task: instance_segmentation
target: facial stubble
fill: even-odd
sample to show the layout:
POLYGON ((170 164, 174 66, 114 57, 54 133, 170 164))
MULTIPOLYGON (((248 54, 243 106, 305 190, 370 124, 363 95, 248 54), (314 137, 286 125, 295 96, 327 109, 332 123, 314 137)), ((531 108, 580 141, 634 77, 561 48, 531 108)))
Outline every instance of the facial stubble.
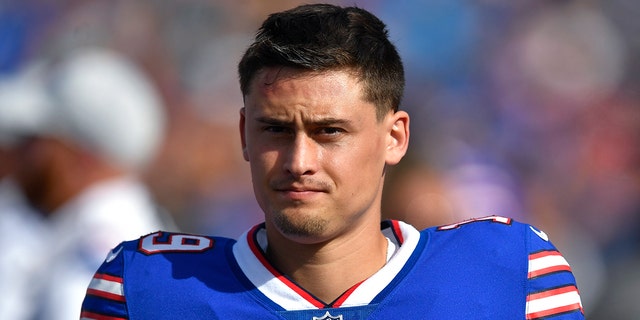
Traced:
POLYGON ((304 217, 298 216, 293 217, 281 212, 274 214, 274 222, 278 229, 285 235, 295 237, 302 237, 307 238, 312 237, 316 237, 323 234, 327 229, 329 220, 316 216, 308 216, 304 217))

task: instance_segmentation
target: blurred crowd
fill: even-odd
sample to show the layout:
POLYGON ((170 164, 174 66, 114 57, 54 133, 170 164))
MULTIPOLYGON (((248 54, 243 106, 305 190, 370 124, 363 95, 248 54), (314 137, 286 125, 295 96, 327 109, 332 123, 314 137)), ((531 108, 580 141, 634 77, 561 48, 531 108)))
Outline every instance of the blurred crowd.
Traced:
MULTIPOLYGON (((159 228, 234 237, 261 220, 261 213, 254 199, 247 164, 242 160, 238 130, 238 110, 243 106, 235 66, 261 21, 270 13, 307 2, 291 0, 152 0, 148 1, 64 0, 0 0, 0 245, 10 249, 0 255, 0 290, 14 292, 0 302, 0 319, 68 319, 60 305, 77 306, 58 294, 70 280, 54 276, 61 268, 81 276, 80 269, 93 271, 117 239, 133 238, 159 228), (83 219, 68 213, 97 199, 96 184, 112 187, 116 181, 127 181, 126 194, 139 194, 140 199, 110 201, 123 204, 116 212, 84 213, 95 218, 83 219), (59 260, 82 261, 71 267, 59 264, 59 260), (32 193, 19 191, 19 186, 32 186, 32 193), (147 212, 136 218, 135 210, 147 212)), ((390 170, 383 201, 384 217, 405 220, 420 228, 491 214, 509 216, 543 228, 572 264, 588 319, 635 319, 640 312, 637 297, 640 293, 640 58, 640 2, 632 0, 550 1, 463 0, 335 1, 324 2, 364 7, 376 14, 387 24, 406 66, 407 88, 402 107, 411 114, 411 151, 400 165, 390 170)))

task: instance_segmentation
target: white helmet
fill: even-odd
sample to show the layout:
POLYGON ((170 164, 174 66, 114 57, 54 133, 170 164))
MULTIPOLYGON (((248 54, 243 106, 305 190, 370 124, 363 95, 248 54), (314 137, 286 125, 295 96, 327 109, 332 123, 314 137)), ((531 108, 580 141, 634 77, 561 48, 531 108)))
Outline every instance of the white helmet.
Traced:
POLYGON ((133 63, 117 53, 105 49, 93 48, 84 48, 72 52, 56 63, 48 73, 46 83, 47 91, 53 107, 53 134, 73 141, 87 149, 100 154, 116 164, 126 168, 138 168, 145 165, 154 155, 164 136, 165 120, 164 106, 158 93, 147 77, 133 63))

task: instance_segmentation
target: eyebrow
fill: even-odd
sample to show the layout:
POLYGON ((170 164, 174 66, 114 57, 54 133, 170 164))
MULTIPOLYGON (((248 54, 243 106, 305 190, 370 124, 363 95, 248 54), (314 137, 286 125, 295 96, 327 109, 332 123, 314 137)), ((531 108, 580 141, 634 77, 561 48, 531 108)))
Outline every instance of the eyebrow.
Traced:
MULTIPOLYGON (((346 125, 352 122, 344 119, 334 118, 323 118, 317 120, 307 121, 303 121, 307 124, 312 124, 318 126, 346 125)), ((287 121, 269 117, 257 117, 256 120, 257 122, 270 125, 283 126, 290 126, 294 123, 291 121, 287 121)))

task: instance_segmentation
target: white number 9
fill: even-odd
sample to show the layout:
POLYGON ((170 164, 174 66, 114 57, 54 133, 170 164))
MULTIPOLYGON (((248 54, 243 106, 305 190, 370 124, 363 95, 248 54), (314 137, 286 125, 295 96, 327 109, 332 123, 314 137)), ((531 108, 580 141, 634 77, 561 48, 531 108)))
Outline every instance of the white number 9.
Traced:
POLYGON ((150 234, 142 238, 139 243, 139 251, 148 255, 157 253, 176 252, 203 252, 213 247, 214 241, 208 237, 186 234, 174 234, 172 233, 166 234, 162 232, 155 232, 157 233, 150 234))

